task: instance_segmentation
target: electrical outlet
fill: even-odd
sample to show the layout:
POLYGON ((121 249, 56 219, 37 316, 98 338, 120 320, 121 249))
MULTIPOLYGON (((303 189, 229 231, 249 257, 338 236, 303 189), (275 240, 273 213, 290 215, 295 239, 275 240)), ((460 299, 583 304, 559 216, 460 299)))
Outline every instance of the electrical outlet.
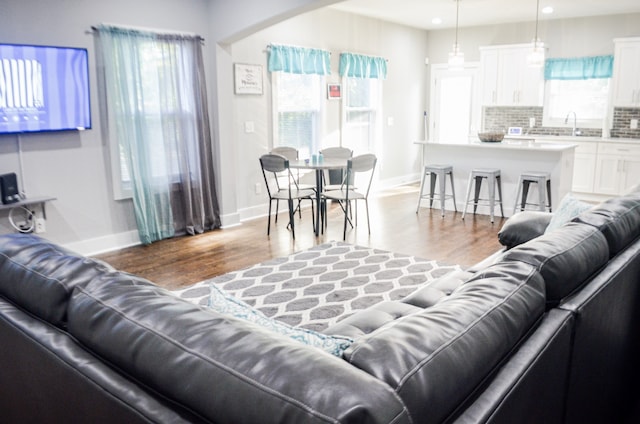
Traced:
POLYGON ((630 124, 630 129, 638 129, 638 119, 631 119, 630 124))
POLYGON ((46 232, 46 228, 45 219, 43 218, 36 218, 35 223, 35 233, 42 233, 46 232))
POLYGON ((255 186, 255 193, 256 195, 260 195, 261 193, 261 189, 262 185, 260 183, 256 183, 255 186))
POLYGON ((529 120, 529 127, 531 128, 535 127, 536 121, 535 117, 530 117, 529 120))

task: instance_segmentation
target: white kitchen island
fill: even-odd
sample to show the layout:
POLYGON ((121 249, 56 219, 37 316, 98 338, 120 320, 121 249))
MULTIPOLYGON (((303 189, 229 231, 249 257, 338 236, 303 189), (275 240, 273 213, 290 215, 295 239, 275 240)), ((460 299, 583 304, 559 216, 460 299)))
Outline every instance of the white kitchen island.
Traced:
MULTIPOLYGON (((421 141, 415 143, 422 146, 423 164, 451 164, 453 169, 456 203, 459 211, 463 211, 470 171, 474 168, 497 168, 501 170, 503 204, 505 217, 512 216, 515 204, 520 172, 527 171, 549 172, 551 176, 551 189, 552 207, 557 207, 561 199, 571 190, 573 174, 575 144, 564 144, 536 142, 532 139, 506 139, 498 143, 474 141, 463 142, 421 141)), ((527 201, 534 202, 538 199, 537 184, 531 184, 527 201)), ((489 207, 479 204, 477 214, 489 214, 489 207)), ((481 198, 488 198, 486 180, 482 185, 481 198)), ((446 209, 453 210, 452 202, 446 202, 446 209)), ((498 218, 501 213, 497 205, 495 212, 498 218)), ((467 213, 473 213, 471 204, 467 213)), ((428 190, 427 184, 424 190, 428 190)))

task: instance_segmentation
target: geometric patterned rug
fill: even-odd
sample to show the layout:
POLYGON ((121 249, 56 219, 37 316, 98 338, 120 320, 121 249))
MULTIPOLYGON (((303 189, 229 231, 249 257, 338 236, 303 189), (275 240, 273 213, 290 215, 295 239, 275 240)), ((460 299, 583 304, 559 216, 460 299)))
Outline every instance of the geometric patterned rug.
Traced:
POLYGON ((259 310, 267 316, 290 325, 320 331, 357 311, 386 300, 398 300, 410 294, 418 288, 450 272, 462 269, 457 265, 444 265, 432 260, 339 242, 329 242, 288 256, 267 261, 247 268, 222 275, 173 292, 177 296, 203 306, 207 306, 212 283, 259 310))

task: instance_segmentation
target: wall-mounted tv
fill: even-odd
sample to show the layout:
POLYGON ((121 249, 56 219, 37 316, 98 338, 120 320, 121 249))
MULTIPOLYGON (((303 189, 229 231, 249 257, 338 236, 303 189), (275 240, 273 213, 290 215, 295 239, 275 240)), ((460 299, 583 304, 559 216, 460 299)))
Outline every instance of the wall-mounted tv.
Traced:
POLYGON ((51 131, 81 130, 91 128, 88 64, 88 54, 86 49, 80 48, 10 44, 0 44, 0 135, 5 134, 51 131))

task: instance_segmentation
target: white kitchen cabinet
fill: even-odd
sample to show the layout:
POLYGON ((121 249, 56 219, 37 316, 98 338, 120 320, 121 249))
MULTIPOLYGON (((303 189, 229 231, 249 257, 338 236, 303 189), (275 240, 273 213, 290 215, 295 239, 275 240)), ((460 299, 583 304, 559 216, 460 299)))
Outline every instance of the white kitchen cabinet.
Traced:
POLYGON ((544 86, 543 69, 528 66, 526 59, 532 48, 530 44, 522 45, 492 46, 480 48, 481 56, 482 104, 486 106, 543 106, 543 90, 544 86))
POLYGON ((593 193, 594 189, 594 179, 596 166, 598 142, 592 141, 577 141, 573 138, 564 138, 555 137, 550 139, 540 138, 536 138, 537 142, 561 144, 576 144, 577 146, 574 151, 574 160, 572 186, 571 189, 573 192, 588 193, 593 193))
POLYGON ((614 39, 615 47, 614 65, 613 76, 613 106, 624 107, 636 107, 640 106, 640 37, 633 37, 635 38, 614 39))
POLYGON ((593 191, 598 194, 619 195, 624 193, 640 182, 640 145, 606 142, 602 142, 598 144, 598 152, 596 164, 594 187, 593 191))
POLYGON ((578 192, 591 193, 594 189, 594 172, 596 167, 597 149, 597 143, 588 142, 586 143, 578 143, 578 146, 575 151, 574 162, 574 171, 572 189, 573 191, 578 192))

